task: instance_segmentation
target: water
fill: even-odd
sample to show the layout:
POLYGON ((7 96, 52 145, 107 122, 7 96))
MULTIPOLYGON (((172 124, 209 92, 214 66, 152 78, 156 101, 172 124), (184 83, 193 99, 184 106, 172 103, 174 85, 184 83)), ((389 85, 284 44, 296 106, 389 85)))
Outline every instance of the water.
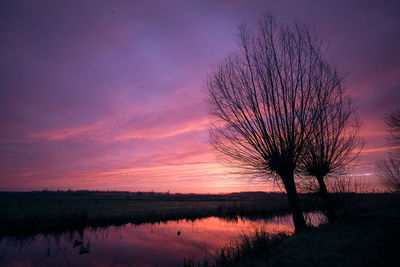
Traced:
MULTIPOLYGON (((286 232, 293 233, 294 229, 291 215, 273 217, 269 219, 250 220, 246 219, 229 220, 213 217, 191 221, 183 220, 154 224, 145 224, 137 225, 127 224, 123 226, 98 229, 87 229, 80 233, 67 233, 56 236, 50 235, 46 236, 39 234, 25 239, 3 238, 0 242, 0 265, 11 266, 125 266, 182 266, 184 258, 189 259, 193 258, 199 261, 205 258, 212 263, 212 253, 218 248, 236 240, 243 234, 249 234, 258 229, 263 229, 270 233, 286 232)), ((316 226, 324 221, 323 214, 316 212, 305 214, 310 224, 316 226)))

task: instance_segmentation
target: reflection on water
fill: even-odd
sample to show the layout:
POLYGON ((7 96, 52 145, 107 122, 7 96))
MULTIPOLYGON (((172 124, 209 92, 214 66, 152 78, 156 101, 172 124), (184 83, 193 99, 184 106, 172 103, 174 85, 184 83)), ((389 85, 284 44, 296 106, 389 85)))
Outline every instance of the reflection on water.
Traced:
MULTIPOLYGON (((100 229, 88 229, 81 233, 68 233, 56 236, 48 236, 38 235, 23 239, 3 238, 0 242, 0 265, 11 266, 139 266, 182 266, 184 258, 194 258, 200 260, 206 258, 212 262, 212 257, 208 254, 214 252, 217 248, 235 240, 242 234, 250 233, 258 229, 263 229, 271 234, 284 231, 292 233, 294 229, 291 215, 273 217, 269 219, 249 220, 240 218, 233 220, 229 220, 213 217, 191 221, 184 220, 176 221, 169 221, 164 223, 135 225, 127 224, 123 226, 100 229)), ((324 221, 324 217, 319 213, 306 213, 309 223, 316 226, 324 221)))

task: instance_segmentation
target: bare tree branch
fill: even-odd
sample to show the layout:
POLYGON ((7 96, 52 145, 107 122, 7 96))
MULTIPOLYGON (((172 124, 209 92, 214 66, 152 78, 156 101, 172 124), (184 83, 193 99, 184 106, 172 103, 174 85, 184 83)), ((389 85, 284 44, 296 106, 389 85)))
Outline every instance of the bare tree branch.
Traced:
POLYGON ((378 175, 383 181, 388 188, 393 190, 400 191, 400 109, 398 109, 393 111, 386 116, 385 120, 389 134, 389 136, 387 139, 389 145, 394 146, 394 149, 388 154, 388 159, 377 162, 376 167, 376 171, 378 175))
POLYGON ((392 153, 396 154, 397 157, 400 157, 400 109, 398 109, 393 111, 386 116, 385 120, 389 134, 389 136, 387 139, 389 145, 393 146, 393 151, 392 153))
POLYGON ((399 160, 393 156, 392 156, 388 158, 390 159, 379 161, 376 165, 376 169, 378 176, 382 178, 386 186, 391 189, 398 191, 400 191, 400 160, 399 160))

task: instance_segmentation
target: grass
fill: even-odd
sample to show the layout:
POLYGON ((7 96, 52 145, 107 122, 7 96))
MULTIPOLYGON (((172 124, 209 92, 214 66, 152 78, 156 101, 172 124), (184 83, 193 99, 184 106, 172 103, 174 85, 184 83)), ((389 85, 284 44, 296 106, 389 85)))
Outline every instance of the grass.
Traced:
POLYGON ((215 261, 211 264, 206 261, 196 263, 194 258, 188 260, 184 259, 184 267, 189 267, 221 266, 241 266, 245 264, 251 264, 250 259, 260 262, 266 260, 270 256, 270 252, 275 248, 280 245, 283 240, 289 238, 290 234, 288 233, 270 234, 263 230, 258 230, 250 235, 241 235, 240 239, 227 245, 227 246, 220 248, 212 255, 215 261))
POLYGON ((352 214, 343 213, 344 217, 332 223, 326 224, 316 228, 309 228, 306 232, 291 236, 284 234, 273 236, 261 231, 249 236, 242 236, 238 241, 215 251, 215 263, 201 262, 195 263, 194 259, 184 262, 185 266, 195 267, 199 266, 400 266, 400 260, 398 253, 400 246, 400 194, 386 194, 379 197, 375 195, 362 195, 363 200, 357 212, 352 214))
POLYGON ((194 219, 212 216, 225 217, 245 216, 252 217, 270 216, 288 211, 287 202, 284 194, 249 193, 221 195, 167 194, 145 193, 107 192, 56 192, 0 193, 0 236, 26 236, 38 233, 49 233, 55 234, 70 231, 81 231, 87 227, 105 227, 111 225, 120 225, 128 223, 139 224, 184 219, 194 219))
MULTIPOLYGON (((258 192, 218 195, 172 194, 114 192, 92 192, 88 191, 72 192, 45 192, 22 193, 0 192, 0 237, 27 237, 38 233, 47 234, 57 234, 69 231, 82 231, 87 227, 104 227, 129 223, 139 224, 184 219, 194 219, 212 216, 231 218, 238 216, 249 218, 267 217, 288 212, 287 200, 284 194, 258 192)), ((310 228, 307 232, 291 236, 287 234, 272 235, 260 230, 249 236, 244 235, 237 241, 219 249, 213 253, 214 262, 196 262, 193 258, 184 262, 184 266, 349 266, 400 266, 400 261, 398 257, 400 234, 400 194, 357 194, 331 194, 332 199, 342 216, 341 220, 316 228, 310 228)), ((319 209, 320 198, 314 194, 299 194, 305 210, 319 209)))
MULTIPOLYGON (((36 234, 58 234, 75 231, 82 232, 87 227, 91 228, 104 227, 114 225, 150 223, 184 219, 191 220, 213 216, 224 218, 244 217, 249 219, 266 218, 277 215, 288 213, 288 206, 285 194, 275 193, 265 193, 261 192, 205 195, 189 194, 173 194, 114 192, 70 191, 58 192, 45 191, 24 193, 8 192, 0 192, 0 238, 5 236, 18 237, 24 237, 36 234)), ((352 207, 349 209, 342 209, 350 214, 360 207, 371 207, 385 203, 391 198, 390 194, 343 194, 335 197, 336 206, 352 207)), ((305 211, 320 209, 320 201, 318 196, 314 194, 299 194, 305 211)), ((341 214, 346 215, 345 211, 341 214)))
POLYGON ((322 226, 308 233, 300 234, 290 239, 283 242, 280 247, 265 263, 265 265, 272 266, 292 266, 295 262, 297 266, 400 266, 400 260, 398 256, 398 252, 400 248, 400 213, 399 202, 395 205, 389 203, 385 206, 378 209, 366 210, 358 214, 330 224, 322 226))

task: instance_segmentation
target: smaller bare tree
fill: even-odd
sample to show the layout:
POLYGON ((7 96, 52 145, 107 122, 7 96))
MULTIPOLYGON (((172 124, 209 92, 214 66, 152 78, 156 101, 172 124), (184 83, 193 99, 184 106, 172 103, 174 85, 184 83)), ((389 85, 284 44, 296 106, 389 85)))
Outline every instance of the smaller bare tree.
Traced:
POLYGON ((389 134, 389 136, 387 139, 388 143, 391 147, 391 151, 388 156, 388 159, 380 161, 376 164, 376 171, 378 176, 383 180, 385 184, 388 188, 396 191, 400 191, 400 108, 388 114, 385 120, 389 134))
POLYGON ((334 67, 328 65, 320 66, 326 70, 320 72, 323 76, 318 79, 325 82, 320 84, 320 90, 317 89, 319 102, 318 109, 319 109, 317 122, 312 133, 313 138, 311 138, 305 151, 301 167, 304 173, 308 176, 315 177, 319 187, 319 192, 324 203, 328 219, 333 221, 336 217, 336 213, 329 198, 326 184, 324 179, 328 175, 336 174, 344 170, 345 166, 355 159, 361 150, 363 143, 358 135, 360 124, 354 116, 354 110, 351 98, 345 95, 344 89, 342 85, 343 77, 334 67))
POLYGON ((400 191, 400 160, 396 159, 392 154, 389 158, 390 159, 379 161, 376 165, 376 169, 378 176, 382 178, 385 184, 388 188, 396 191, 400 191))
POLYGON ((386 118, 386 123, 389 134, 389 137, 387 138, 388 144, 392 146, 392 154, 394 154, 398 159, 400 156, 400 109, 397 109, 388 114, 386 118))

